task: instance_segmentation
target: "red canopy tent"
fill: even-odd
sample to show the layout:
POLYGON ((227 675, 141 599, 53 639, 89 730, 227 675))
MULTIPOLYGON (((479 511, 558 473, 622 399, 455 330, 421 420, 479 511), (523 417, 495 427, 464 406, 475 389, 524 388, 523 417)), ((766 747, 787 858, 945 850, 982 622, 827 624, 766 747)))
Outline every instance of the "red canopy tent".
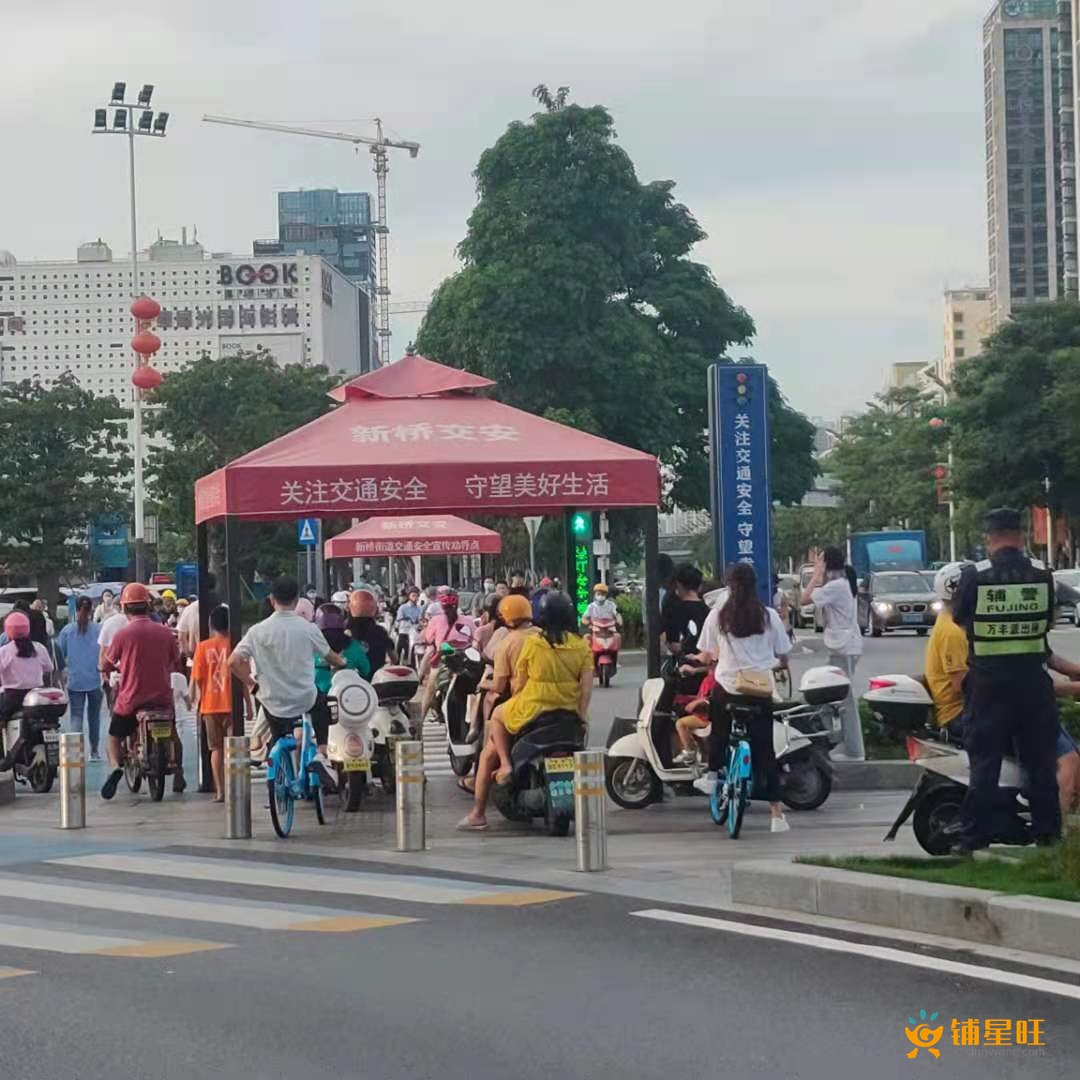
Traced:
MULTIPOLYGON (((409 354, 399 362, 353 379, 330 394, 340 405, 327 414, 239 458, 195 482, 195 515, 198 545, 201 636, 206 637, 210 600, 207 573, 209 558, 208 524, 220 520, 224 522, 227 575, 223 599, 239 610, 240 522, 307 518, 393 516, 450 512, 537 515, 572 509, 657 508, 661 491, 657 458, 480 396, 495 383, 488 379, 409 354)), ((646 618, 650 675, 659 674, 658 583, 655 578, 658 543, 656 514, 645 516, 646 618)), ((234 695, 236 731, 242 731, 241 696, 234 695)), ((235 644, 241 629, 238 617, 230 624, 235 644)))
POLYGON ((394 516, 371 518, 326 541, 324 545, 324 556, 328 559, 373 556, 389 557, 397 556, 499 554, 503 548, 499 533, 452 515, 425 515, 416 517, 394 516))
POLYGON ((407 356, 397 363, 350 381, 331 395, 342 404, 331 412, 199 479, 195 491, 197 523, 228 517, 253 520, 422 513, 436 511, 531 514, 569 507, 602 509, 658 506, 659 474, 656 458, 478 395, 492 381, 415 356, 407 356))

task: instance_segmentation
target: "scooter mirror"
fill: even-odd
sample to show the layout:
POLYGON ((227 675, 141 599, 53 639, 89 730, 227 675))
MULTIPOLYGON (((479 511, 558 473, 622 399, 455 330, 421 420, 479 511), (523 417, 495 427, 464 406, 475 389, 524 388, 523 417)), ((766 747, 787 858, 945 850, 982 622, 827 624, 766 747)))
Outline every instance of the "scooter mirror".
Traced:
POLYGON ((480 653, 475 647, 470 647, 465 650, 465 655, 468 660, 472 662, 479 662, 483 659, 480 653))

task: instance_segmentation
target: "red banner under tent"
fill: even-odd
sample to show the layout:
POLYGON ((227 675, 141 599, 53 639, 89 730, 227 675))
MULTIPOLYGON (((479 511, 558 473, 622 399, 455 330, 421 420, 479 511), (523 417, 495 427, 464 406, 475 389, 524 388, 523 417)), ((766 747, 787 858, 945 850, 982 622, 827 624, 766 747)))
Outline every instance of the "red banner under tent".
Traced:
POLYGON ((411 354, 396 363, 352 380, 330 393, 339 405, 329 413, 245 455, 197 481, 195 491, 197 524, 224 518, 263 521, 316 517, 418 516, 434 512, 538 514, 568 507, 606 509, 658 506, 660 493, 657 458, 481 396, 494 382, 411 354))
POLYGON ((427 515, 423 516, 395 516, 371 518, 326 541, 324 545, 324 556, 328 559, 342 559, 367 556, 414 556, 496 554, 502 551, 502 541, 499 533, 452 515, 427 515))

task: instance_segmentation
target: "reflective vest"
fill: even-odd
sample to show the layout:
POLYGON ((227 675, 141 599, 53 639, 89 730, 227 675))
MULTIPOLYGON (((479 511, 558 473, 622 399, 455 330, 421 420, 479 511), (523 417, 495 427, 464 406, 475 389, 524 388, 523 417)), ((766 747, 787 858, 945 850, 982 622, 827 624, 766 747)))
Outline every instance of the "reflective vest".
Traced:
POLYGON ((1007 667, 1009 657, 1045 659, 1047 652, 1046 636, 1052 624, 1054 608, 1054 587, 1052 575, 1041 562, 1025 558, 1009 560, 1009 565, 995 565, 988 559, 975 566, 977 578, 976 603, 969 627, 969 640, 976 667, 985 667, 996 658, 1003 658, 1007 667))

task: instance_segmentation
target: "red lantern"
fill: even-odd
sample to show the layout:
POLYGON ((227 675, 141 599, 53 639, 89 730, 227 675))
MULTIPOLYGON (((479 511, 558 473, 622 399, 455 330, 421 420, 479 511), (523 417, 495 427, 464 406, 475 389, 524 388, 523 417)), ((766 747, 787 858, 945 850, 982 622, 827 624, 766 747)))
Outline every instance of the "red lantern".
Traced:
POLYGON ((161 307, 158 302, 144 295, 137 298, 131 305, 130 309, 131 313, 136 319, 144 322, 153 320, 157 318, 161 311, 161 307))
POLYGON ((131 343, 133 350, 143 356, 150 356, 157 352, 161 346, 161 341, 159 337, 151 331, 144 329, 134 335, 131 343))
POLYGON ((139 389, 146 391, 155 389, 160 386, 163 381, 162 374, 149 365, 140 365, 135 370, 132 376, 132 384, 139 389))

